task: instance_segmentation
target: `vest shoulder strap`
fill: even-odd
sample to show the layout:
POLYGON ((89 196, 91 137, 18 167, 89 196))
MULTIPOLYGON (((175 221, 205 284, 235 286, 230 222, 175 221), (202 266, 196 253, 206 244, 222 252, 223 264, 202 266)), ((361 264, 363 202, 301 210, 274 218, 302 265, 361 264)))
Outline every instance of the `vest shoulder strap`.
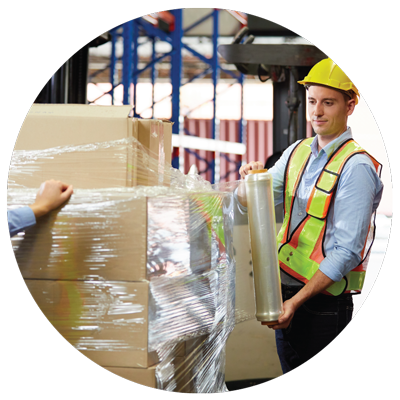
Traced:
POLYGON ((380 164, 352 139, 350 139, 343 143, 331 156, 320 174, 309 198, 306 210, 308 214, 316 218, 322 219, 326 218, 335 191, 341 174, 344 167, 348 160, 354 155, 360 153, 364 153, 370 157, 378 173, 380 164))

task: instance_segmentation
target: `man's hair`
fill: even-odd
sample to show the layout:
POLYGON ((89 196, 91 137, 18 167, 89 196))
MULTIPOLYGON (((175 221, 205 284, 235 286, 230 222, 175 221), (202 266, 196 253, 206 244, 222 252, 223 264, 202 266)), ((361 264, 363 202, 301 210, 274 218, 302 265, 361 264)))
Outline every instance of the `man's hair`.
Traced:
POLYGON ((338 89, 335 88, 330 86, 319 84, 306 84, 305 86, 306 90, 308 90, 310 86, 320 86, 329 88, 337 91, 341 93, 342 93, 345 103, 353 99, 355 99, 356 94, 355 93, 353 90, 346 91, 338 89))

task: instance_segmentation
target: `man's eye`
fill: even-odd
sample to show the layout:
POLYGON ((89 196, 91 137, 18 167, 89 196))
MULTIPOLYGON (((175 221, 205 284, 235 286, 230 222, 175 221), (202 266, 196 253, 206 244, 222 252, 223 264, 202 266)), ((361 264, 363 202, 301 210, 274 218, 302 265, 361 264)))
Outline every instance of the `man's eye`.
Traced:
POLYGON ((325 104, 328 106, 330 106, 334 103, 330 102, 325 102, 325 104))

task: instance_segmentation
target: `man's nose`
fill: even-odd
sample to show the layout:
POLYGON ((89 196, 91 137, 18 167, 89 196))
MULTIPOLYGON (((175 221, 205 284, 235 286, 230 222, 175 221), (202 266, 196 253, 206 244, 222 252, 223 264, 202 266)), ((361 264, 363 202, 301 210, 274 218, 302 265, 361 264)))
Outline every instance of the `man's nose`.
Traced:
POLYGON ((322 104, 318 102, 315 106, 314 109, 314 115, 318 116, 322 116, 324 113, 322 104))

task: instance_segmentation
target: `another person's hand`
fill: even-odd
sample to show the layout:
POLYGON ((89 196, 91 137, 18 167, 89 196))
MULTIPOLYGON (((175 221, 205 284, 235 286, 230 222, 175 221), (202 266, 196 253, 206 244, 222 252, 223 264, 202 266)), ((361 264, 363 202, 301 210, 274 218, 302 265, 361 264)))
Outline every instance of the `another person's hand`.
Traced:
POLYGON ((73 187, 60 181, 53 180, 49 180, 42 183, 36 196, 35 203, 30 206, 34 213, 36 218, 40 217, 57 208, 62 204, 69 199, 73 192, 73 187))
POLYGON ((255 170, 264 169, 264 165, 262 162, 258 161, 253 161, 249 163, 240 167, 239 172, 241 179, 245 179, 245 176, 248 175, 249 171, 251 170, 255 170))

